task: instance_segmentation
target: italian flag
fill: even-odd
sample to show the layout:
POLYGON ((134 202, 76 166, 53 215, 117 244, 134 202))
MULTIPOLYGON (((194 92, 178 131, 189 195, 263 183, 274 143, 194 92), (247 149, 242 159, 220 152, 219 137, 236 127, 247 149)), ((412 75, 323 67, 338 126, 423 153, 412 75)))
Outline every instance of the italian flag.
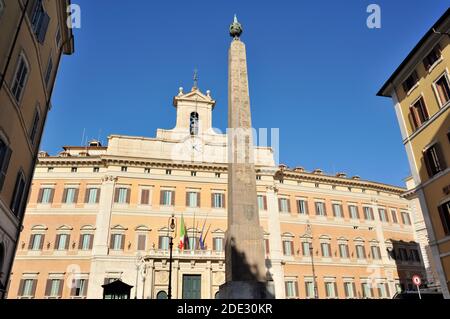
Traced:
POLYGON ((180 236, 179 249, 183 250, 185 247, 185 241, 186 229, 183 216, 181 216, 180 231, 180 236))

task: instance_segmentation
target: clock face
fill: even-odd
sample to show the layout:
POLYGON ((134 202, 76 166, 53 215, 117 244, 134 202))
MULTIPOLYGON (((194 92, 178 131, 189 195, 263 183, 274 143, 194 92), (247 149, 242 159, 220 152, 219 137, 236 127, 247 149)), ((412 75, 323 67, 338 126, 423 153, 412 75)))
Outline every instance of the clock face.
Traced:
POLYGON ((188 157, 190 161, 203 161, 203 157, 204 147, 203 142, 200 138, 196 137, 189 137, 183 142, 183 146, 182 151, 184 156, 188 157))

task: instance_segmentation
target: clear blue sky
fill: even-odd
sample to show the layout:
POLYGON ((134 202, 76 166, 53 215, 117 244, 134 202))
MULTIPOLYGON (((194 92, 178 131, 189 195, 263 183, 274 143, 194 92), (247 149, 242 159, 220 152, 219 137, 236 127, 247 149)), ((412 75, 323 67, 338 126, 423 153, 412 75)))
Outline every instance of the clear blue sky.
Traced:
POLYGON ((157 128, 172 128, 175 123, 175 109, 170 105, 180 86, 191 89, 193 68, 199 69, 199 87, 204 91, 210 89, 217 102, 213 115, 213 126, 225 131, 227 123, 227 52, 230 41, 228 27, 235 12, 244 27, 243 39, 247 47, 253 127, 280 128, 280 161, 292 167, 302 166, 309 170, 321 168, 328 173, 342 171, 367 179, 400 185, 410 173, 391 99, 375 97, 377 91, 413 47, 448 7, 448 0, 364 0, 226 1, 222 0, 164 1, 134 0, 130 1, 86 0, 71 0, 82 8, 82 28, 75 31, 76 53, 63 59, 53 97, 53 108, 48 119, 41 148, 53 154, 58 153, 63 145, 80 145, 84 128, 91 139, 100 135, 103 142, 110 133, 154 137, 157 128), (382 11, 382 29, 368 29, 366 7, 372 3, 380 4, 382 11))

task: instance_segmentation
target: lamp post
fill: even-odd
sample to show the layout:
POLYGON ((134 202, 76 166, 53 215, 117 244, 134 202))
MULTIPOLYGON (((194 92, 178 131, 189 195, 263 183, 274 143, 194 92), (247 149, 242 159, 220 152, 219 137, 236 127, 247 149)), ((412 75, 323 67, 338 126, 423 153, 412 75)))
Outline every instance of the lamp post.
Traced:
POLYGON ((312 269, 313 277, 313 283, 314 299, 318 299, 317 289, 317 285, 315 273, 314 258, 313 240, 312 233, 311 225, 308 222, 307 226, 306 233, 310 238, 309 250, 310 252, 312 269))
POLYGON ((173 242, 173 238, 176 234, 175 235, 176 227, 176 219, 172 213, 172 215, 168 221, 168 231, 170 232, 169 241, 170 239, 169 246, 169 273, 168 294, 168 299, 172 299, 172 260, 173 242))

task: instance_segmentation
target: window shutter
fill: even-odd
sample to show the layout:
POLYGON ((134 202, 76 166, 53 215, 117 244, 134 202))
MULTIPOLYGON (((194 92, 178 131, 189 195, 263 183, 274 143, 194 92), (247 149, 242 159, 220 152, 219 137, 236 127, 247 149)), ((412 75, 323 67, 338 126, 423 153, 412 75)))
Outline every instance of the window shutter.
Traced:
POLYGON ((20 281, 18 293, 19 296, 23 296, 24 285, 25 281, 26 280, 22 279, 20 281))
POLYGON ((78 247, 79 250, 82 249, 83 238, 83 234, 80 234, 79 238, 79 242, 78 247))
POLYGON ((449 213, 445 211, 445 205, 450 205, 444 203, 444 204, 439 206, 438 209, 441 221, 444 231, 444 232, 446 235, 450 234, 450 218, 449 213))
POLYGON ((333 283, 334 287, 334 296, 335 298, 339 298, 338 293, 337 286, 336 282, 333 283))
POLYGON ((58 297, 62 297, 62 293, 64 284, 64 281, 63 280, 59 280, 59 285, 58 289, 59 287, 58 292, 58 297))
POLYGON ((299 292, 297 279, 294 283, 295 289, 295 296, 298 297, 299 297, 299 292))
POLYGON ((283 251, 283 255, 286 255, 286 250, 285 241, 282 241, 283 251))
POLYGON ((30 236, 29 244, 28 246, 28 250, 31 250, 32 248, 35 236, 34 234, 30 236))
POLYGON ((143 251, 145 250, 146 239, 146 235, 138 235, 138 250, 143 251))
POLYGON ((286 297, 289 297, 289 295, 288 282, 285 282, 285 293, 286 297))
POLYGON ((279 198, 278 201, 278 208, 279 212, 283 211, 281 209, 282 206, 281 205, 281 198, 279 198))
POLYGON ((70 236, 71 238, 70 234, 68 235, 67 236, 67 237, 65 245, 65 249, 68 250, 69 249, 70 241, 70 236))
POLYGON ((148 205, 149 203, 149 190, 147 189, 142 189, 141 192, 141 204, 144 205, 148 205))
POLYGON ((31 296, 34 297, 35 295, 37 284, 37 279, 35 279, 33 280, 32 289, 31 296))
POLYGON ((79 280, 73 279, 72 282, 72 286, 70 294, 71 296, 75 296, 76 294, 76 289, 79 283, 79 280))
POLYGON ((63 203, 67 203, 67 193, 68 191, 66 187, 63 192, 63 194, 62 199, 63 203))
POLYGON ((120 189, 118 188, 115 189, 114 202, 117 203, 118 203, 119 199, 119 195, 120 189))
POLYGON ((89 236, 89 249, 91 250, 93 248, 93 244, 94 236, 95 235, 91 234, 89 236))
POLYGON ((221 195, 222 199, 222 208, 226 208, 226 195, 224 194, 221 195))
POLYGON ((160 205, 164 205, 164 192, 162 189, 160 192, 160 205))
POLYGON ((38 203, 42 203, 43 195, 43 189, 41 188, 39 189, 38 198, 38 203))
POLYGON ((122 234, 121 237, 122 238, 121 243, 121 250, 124 250, 125 240, 125 235, 122 234))
POLYGON ((97 188, 96 199, 96 203, 99 203, 100 196, 101 192, 101 188, 97 188))
POLYGON ((216 240, 217 239, 213 238, 213 251, 216 251, 216 247, 217 249, 216 244, 216 240))
POLYGON ((324 217, 325 216, 327 216, 326 204, 324 201, 323 206, 324 217))
POLYGON ((74 199, 74 203, 75 205, 78 201, 79 192, 79 188, 77 188, 75 190, 74 199))
POLYGON ((46 35, 50 20, 50 18, 47 13, 44 12, 42 17, 40 18, 42 19, 39 30, 37 32, 37 38, 39 43, 43 44, 45 40, 46 35))
POLYGON ((269 254, 270 252, 270 244, 268 239, 265 239, 265 244, 266 254, 269 254))
POLYGON ((441 145, 438 143, 436 143, 434 147, 437 155, 441 171, 445 170, 447 168, 447 164, 446 163, 445 158, 442 152, 441 145))
POLYGON ((88 203, 89 201, 90 188, 86 188, 85 192, 84 203, 88 203))
POLYGON ((409 115, 411 124, 412 124, 414 130, 415 130, 419 127, 419 123, 417 114, 416 110, 414 106, 411 106, 410 109, 410 113, 409 115))
POLYGON ((54 246, 54 249, 58 249, 59 248, 60 236, 62 235, 57 234, 59 235, 56 235, 54 246))
POLYGON ((0 163, 1 167, 0 168, 0 190, 1 190, 5 180, 7 171, 9 164, 10 159, 12 152, 10 148, 6 146, 5 145, 6 149, 5 151, 3 163, 0 163))
POLYGON ((45 235, 42 235, 39 248, 40 248, 41 251, 43 248, 44 243, 45 239, 45 235))
POLYGON ((294 246, 294 242, 292 241, 290 241, 291 249, 291 255, 294 256, 295 256, 294 246))
POLYGON ((55 193, 55 189, 52 188, 51 191, 49 201, 49 203, 53 203, 54 193, 55 193))
POLYGON ((51 279, 47 279, 46 284, 45 292, 45 296, 50 296, 51 291, 52 281, 51 279))
POLYGON ((303 213, 301 211, 301 203, 300 205, 301 201, 299 200, 295 201, 297 202, 297 210, 298 214, 299 214, 303 213))
POLYGON ((186 203, 185 203, 187 208, 188 207, 190 206, 189 198, 190 196, 190 192, 186 192, 186 203))
POLYGON ((197 194, 197 206, 200 207, 201 207, 201 200, 200 202, 201 196, 199 191, 197 194))
POLYGON ((162 249, 162 244, 163 236, 159 236, 158 239, 158 249, 162 249))
POLYGON ((126 192, 126 203, 128 204, 130 203, 131 189, 128 189, 127 187, 126 192))
POLYGON ((211 196, 211 207, 214 208, 214 193, 212 193, 211 196))
POLYGON ((115 235, 113 234, 111 234, 110 239, 110 247, 108 248, 113 249, 115 245, 115 235))
POLYGON ((288 212, 291 212, 290 203, 290 198, 287 198, 287 206, 288 212))
POLYGON ((83 291, 81 292, 82 296, 86 296, 87 294, 88 287, 89 281, 89 279, 85 279, 84 284, 83 291))
POLYGON ((174 206, 175 204, 175 192, 173 191, 171 191, 172 196, 171 197, 171 205, 174 206))
POLYGON ((263 204, 264 210, 267 210, 267 198, 264 194, 263 196, 263 204))

